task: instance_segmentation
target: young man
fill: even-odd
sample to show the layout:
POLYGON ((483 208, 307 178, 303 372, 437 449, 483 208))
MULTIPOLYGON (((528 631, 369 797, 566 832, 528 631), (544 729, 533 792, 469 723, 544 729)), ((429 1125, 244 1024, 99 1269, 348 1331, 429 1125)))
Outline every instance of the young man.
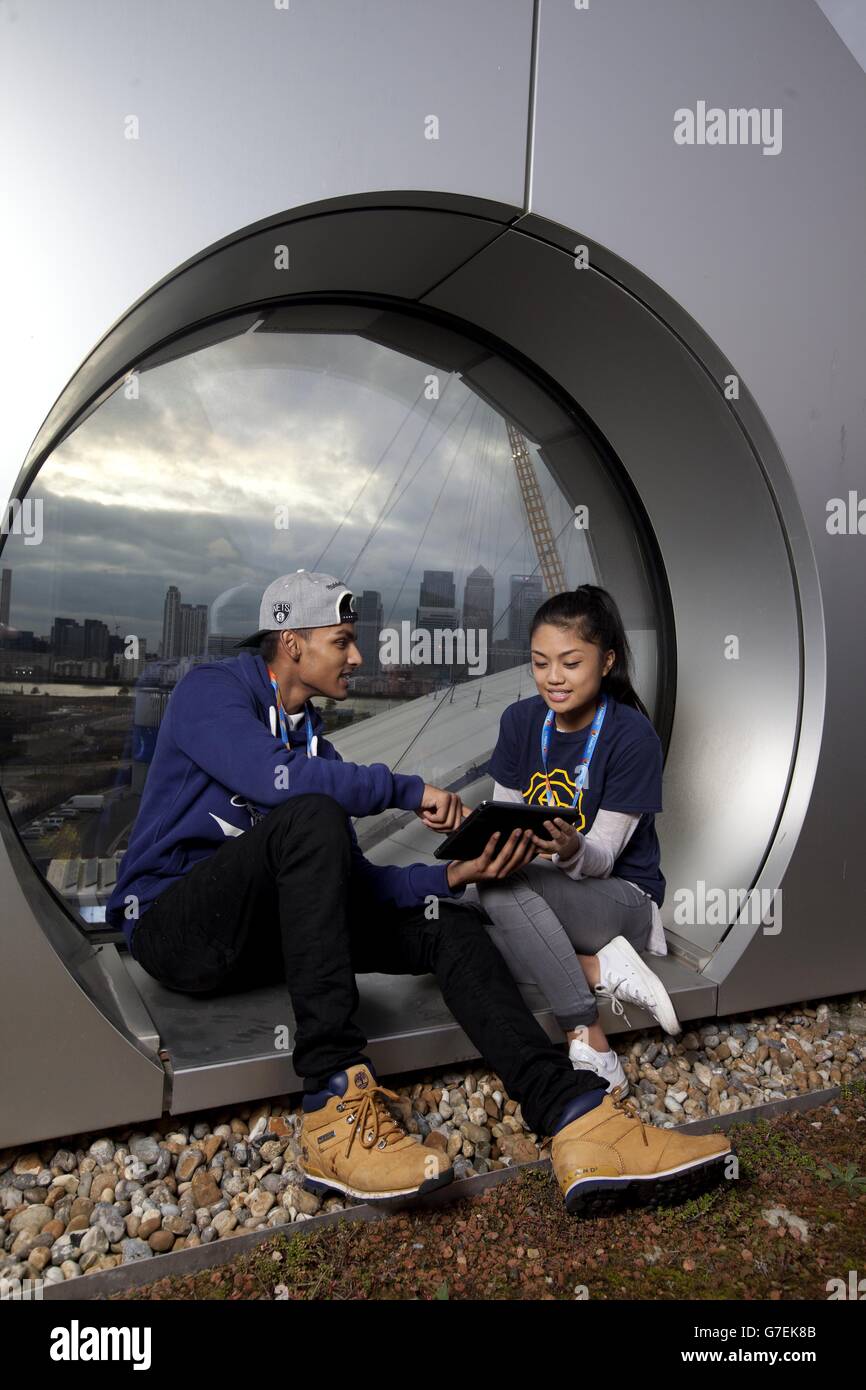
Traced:
POLYGON ((449 1183, 454 1173, 447 1155, 408 1136, 394 1120, 354 1017, 359 1003, 355 973, 434 974, 451 1013, 521 1107, 531 1131, 553 1137, 552 1162, 570 1211, 634 1187, 654 1191, 717 1175, 729 1147, 723 1137, 690 1138, 645 1126, 622 1107, 596 1073, 574 1067, 538 1024, 486 930, 483 909, 460 901, 469 882, 505 877, 533 857, 532 845, 516 832, 494 857, 492 840, 479 860, 380 867, 364 859, 349 819, 394 807, 414 811, 434 832, 457 827, 465 811, 457 795, 378 764, 348 764, 321 733, 323 722, 311 696, 346 698, 349 676, 363 661, 354 640, 353 592, 331 575, 301 570, 273 581, 262 595, 258 631, 238 644, 239 657, 194 667, 179 683, 167 704, 136 822, 105 917, 122 926, 134 958, 165 987, 193 994, 285 977, 297 1025, 292 1064, 304 1083, 302 1157, 308 1186, 372 1200, 402 1197, 449 1183))

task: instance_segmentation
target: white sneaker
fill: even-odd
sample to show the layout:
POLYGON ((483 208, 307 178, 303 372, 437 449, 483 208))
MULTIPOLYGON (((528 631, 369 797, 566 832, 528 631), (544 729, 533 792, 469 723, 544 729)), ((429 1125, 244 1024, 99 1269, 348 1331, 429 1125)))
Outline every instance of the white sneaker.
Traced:
POLYGON ((600 1052, 579 1039, 572 1039, 569 1044, 569 1057, 574 1069, 588 1069, 593 1071, 608 1083, 607 1089, 613 1098, 622 1097, 629 1093, 630 1086, 617 1053, 612 1049, 607 1052, 600 1052))
POLYGON ((653 1015, 666 1033, 675 1035, 682 1031, 672 1002, 660 979, 648 967, 626 938, 617 936, 597 953, 600 971, 600 981, 594 988, 596 995, 609 999, 614 1013, 622 1015, 630 1028, 630 1023, 622 1005, 623 1000, 639 1005, 653 1015))

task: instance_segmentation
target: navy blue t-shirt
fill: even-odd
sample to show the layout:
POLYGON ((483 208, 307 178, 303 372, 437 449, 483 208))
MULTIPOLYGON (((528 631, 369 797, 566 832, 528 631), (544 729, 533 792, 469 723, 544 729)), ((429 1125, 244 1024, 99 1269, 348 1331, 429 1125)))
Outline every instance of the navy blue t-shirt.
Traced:
MULTIPOLYGON (((637 710, 608 696, 607 712, 589 765, 587 782, 576 804, 583 817, 573 827, 585 834, 590 830, 600 809, 640 815, 639 823, 612 869, 612 875, 628 880, 647 891, 661 908, 666 884, 660 869, 660 851, 655 825, 655 813, 662 811, 662 747, 651 721, 637 710)), ((541 754, 541 730, 549 708, 540 693, 513 703, 502 712, 498 741, 488 766, 489 774, 503 787, 519 790, 528 805, 546 805, 547 788, 541 754)), ((591 724, 571 733, 560 732, 553 723, 548 756, 551 789, 558 805, 571 807, 576 784, 575 772, 584 752, 591 724)))

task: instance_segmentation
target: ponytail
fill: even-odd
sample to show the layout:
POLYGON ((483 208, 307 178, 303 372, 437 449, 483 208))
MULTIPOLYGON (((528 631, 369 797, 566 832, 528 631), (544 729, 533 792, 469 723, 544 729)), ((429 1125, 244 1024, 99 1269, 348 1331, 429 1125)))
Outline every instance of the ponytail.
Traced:
POLYGON ((649 719, 648 712, 631 683, 631 651, 618 607, 608 591, 596 585, 584 584, 575 589, 552 596, 535 612, 530 629, 530 638, 541 624, 550 624, 563 628, 575 628, 581 640, 598 646, 603 654, 613 649, 615 657, 611 670, 601 679, 601 691, 623 704, 636 709, 649 719))

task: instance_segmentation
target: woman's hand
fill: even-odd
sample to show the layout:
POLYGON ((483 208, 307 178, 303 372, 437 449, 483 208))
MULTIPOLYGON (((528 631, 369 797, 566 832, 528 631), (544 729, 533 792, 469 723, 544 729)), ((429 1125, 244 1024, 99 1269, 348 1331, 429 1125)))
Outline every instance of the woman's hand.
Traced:
POLYGON ((551 820, 545 820, 544 825, 554 842, 553 844, 532 834, 532 841, 541 853, 541 857, 552 858, 553 853, 558 853, 563 860, 568 860, 578 852, 582 839, 581 835, 570 825, 560 817, 556 817, 551 820))
POLYGON ((453 889, 473 882, 495 880, 504 878, 534 858, 536 851, 532 843, 534 837, 531 831, 516 829, 499 847, 500 832, 493 832, 484 850, 476 859, 465 861, 451 861, 447 867, 447 880, 453 889))

